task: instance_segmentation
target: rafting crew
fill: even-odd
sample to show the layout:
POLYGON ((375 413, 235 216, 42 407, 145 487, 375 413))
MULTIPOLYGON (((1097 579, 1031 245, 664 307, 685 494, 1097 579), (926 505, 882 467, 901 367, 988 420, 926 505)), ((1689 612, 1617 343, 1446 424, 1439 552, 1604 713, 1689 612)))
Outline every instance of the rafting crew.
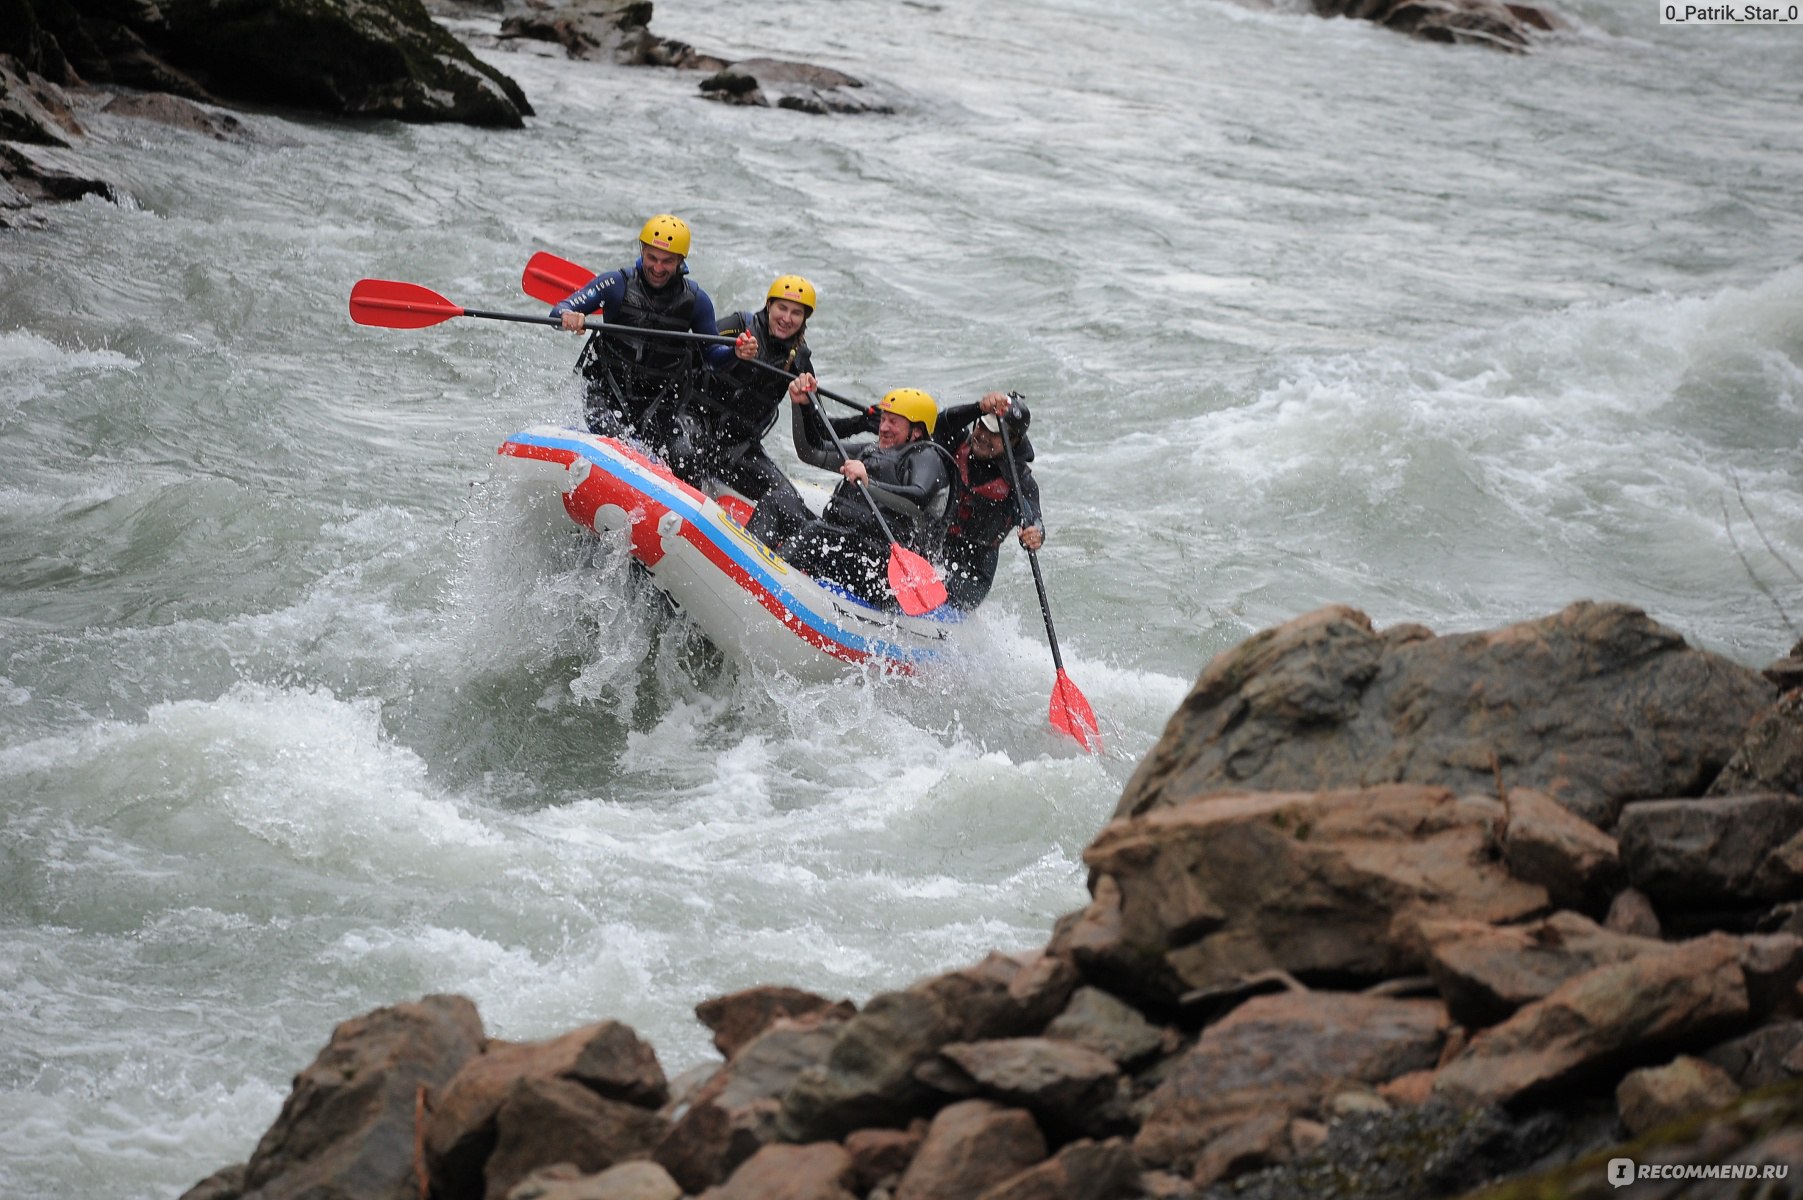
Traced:
POLYGON ((891 545, 864 494, 881 507, 883 517, 899 545, 918 554, 931 555, 942 532, 950 484, 950 454, 931 437, 938 420, 937 404, 927 392, 912 388, 891 389, 876 406, 876 440, 845 445, 843 458, 825 429, 814 395, 817 384, 811 373, 801 374, 788 386, 796 457, 809 465, 837 472, 842 478, 819 517, 815 517, 796 492, 772 492, 761 501, 747 528, 791 564, 811 575, 829 580, 871 603, 892 606, 886 571, 891 545))
POLYGON ((576 366, 585 379, 584 416, 591 433, 633 437, 663 451, 683 433, 677 418, 690 400, 699 366, 730 363, 736 348, 723 344, 708 345, 698 353, 696 342, 633 332, 634 328, 716 336, 716 309, 708 294, 688 277, 687 259, 692 239, 688 224, 665 212, 647 219, 639 234, 639 256, 632 265, 603 273, 555 305, 551 311, 567 331, 583 332, 587 315, 602 311, 605 324, 591 335, 576 366))
POLYGON ((719 323, 719 334, 736 338, 732 357, 701 373, 688 403, 680 415, 681 439, 671 446, 671 469, 692 483, 712 477, 756 504, 775 491, 795 492, 795 485, 763 448, 763 438, 776 423, 787 388, 794 376, 813 373, 813 361, 806 340, 806 327, 818 304, 815 286, 798 274, 783 274, 771 282, 762 309, 734 313, 719 323))

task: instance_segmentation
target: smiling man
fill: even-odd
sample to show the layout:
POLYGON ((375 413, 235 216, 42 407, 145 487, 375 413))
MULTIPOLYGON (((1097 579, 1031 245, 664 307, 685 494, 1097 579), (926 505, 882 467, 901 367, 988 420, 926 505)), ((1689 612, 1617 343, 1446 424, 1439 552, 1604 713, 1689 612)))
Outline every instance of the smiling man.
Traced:
POLYGON ((703 359, 712 366, 730 362, 734 350, 727 345, 711 345, 698 355, 693 342, 632 332, 641 329, 716 335, 715 307, 707 293, 686 276, 691 234, 687 224, 672 214, 659 214, 646 221, 639 234, 639 257, 631 266, 603 273, 550 309, 568 331, 583 332, 587 315, 600 311, 607 326, 593 334, 576 366, 586 379, 585 417, 592 433, 633 436, 661 452, 675 434, 677 415, 687 402, 703 359))

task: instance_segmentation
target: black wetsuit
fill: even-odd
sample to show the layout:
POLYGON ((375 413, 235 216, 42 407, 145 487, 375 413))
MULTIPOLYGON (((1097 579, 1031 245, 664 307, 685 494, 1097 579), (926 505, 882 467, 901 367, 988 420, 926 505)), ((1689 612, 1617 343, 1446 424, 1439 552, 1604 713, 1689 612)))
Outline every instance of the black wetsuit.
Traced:
MULTIPOLYGON (((713 365, 732 355, 729 346, 712 345, 699 355, 693 342, 604 328, 593 333, 577 365, 586 379, 585 418, 592 433, 633 436, 662 452, 677 433, 675 419, 693 387, 694 376, 703 358, 713 365)), ((687 278, 686 261, 663 287, 653 287, 644 275, 641 259, 629 267, 604 273, 551 309, 553 317, 570 311, 592 313, 601 308, 606 324, 715 335, 714 305, 704 290, 687 278)))
MULTIPOLYGON (((788 563, 812 575, 834 581, 867 601, 888 606, 894 601, 886 579, 891 547, 860 488, 849 480, 841 480, 820 517, 814 519, 796 494, 772 493, 759 506, 749 530, 777 550, 788 563)), ((943 448, 926 437, 888 450, 868 441, 846 445, 847 454, 866 465, 869 491, 899 543, 915 552, 930 555, 937 547, 950 482, 948 458, 943 448)), ((793 406, 793 431, 796 453, 804 463, 835 471, 843 462, 818 422, 817 405, 793 406)), ((865 418, 855 416, 844 423, 861 424, 865 418)))
POLYGON ((775 339, 768 326, 768 309, 731 315, 719 327, 720 334, 733 337, 749 330, 758 340, 760 365, 733 356, 702 373, 681 419, 683 442, 672 447, 673 464, 684 478, 712 476, 755 503, 776 490, 794 491, 794 485, 763 449, 762 439, 775 423, 791 377, 814 370, 804 331, 787 340, 775 339))
POLYGON ((988 596, 999 560, 999 548, 1015 526, 1043 528, 1038 485, 1031 471, 1032 446, 1024 435, 1014 441, 1014 453, 1026 515, 1023 520, 1004 457, 980 458, 974 453, 966 432, 982 414, 979 404, 950 407, 939 416, 934 436, 952 455, 955 467, 940 559, 951 605, 967 611, 974 609, 988 596))

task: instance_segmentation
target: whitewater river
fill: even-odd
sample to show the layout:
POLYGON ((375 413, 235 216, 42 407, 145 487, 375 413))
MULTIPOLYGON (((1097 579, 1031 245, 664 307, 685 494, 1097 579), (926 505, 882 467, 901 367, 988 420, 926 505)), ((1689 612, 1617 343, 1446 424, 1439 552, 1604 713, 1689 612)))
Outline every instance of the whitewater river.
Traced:
POLYGON ((1525 57, 1415 42, 1374 27, 1218 0, 801 0, 762 6, 662 1, 653 28, 729 56, 782 55, 844 68, 898 102, 898 116, 832 119, 703 103, 692 77, 488 51, 540 110, 520 133, 248 116, 260 140, 238 145, 92 116, 93 151, 134 200, 44 209, 47 227, 0 236, 0 1195, 166 1198, 250 1151, 337 1020, 434 991, 471 995, 495 1036, 533 1039, 611 1015, 651 1038, 671 1074, 712 1055, 692 1005, 733 988, 778 981, 857 1000, 1000 949, 1034 948, 1085 895, 1080 854, 1200 668, 1251 633, 1330 602, 1452 633, 1543 615, 1581 597, 1636 603, 1696 643, 1757 667, 1788 651, 1803 610, 1803 27, 1660 27, 1654 0, 1575 0, 1572 30, 1525 57), (1029 571, 1016 547, 964 655, 933 678, 818 686, 738 671, 636 586, 614 545, 583 539, 548 492, 497 470, 494 447, 523 423, 572 418, 574 337, 473 319, 408 333, 352 325, 345 299, 360 276, 413 280, 470 307, 539 311, 517 288, 524 260, 543 249, 602 268, 627 262, 640 221, 665 209, 694 225, 693 275, 728 309, 755 303, 775 273, 805 273, 822 296, 811 339, 827 386, 863 397, 911 384, 953 403, 1005 386, 1030 396, 1050 534, 1042 559, 1068 670, 1103 719, 1108 755, 1088 758, 1045 722, 1054 672, 1029 571))

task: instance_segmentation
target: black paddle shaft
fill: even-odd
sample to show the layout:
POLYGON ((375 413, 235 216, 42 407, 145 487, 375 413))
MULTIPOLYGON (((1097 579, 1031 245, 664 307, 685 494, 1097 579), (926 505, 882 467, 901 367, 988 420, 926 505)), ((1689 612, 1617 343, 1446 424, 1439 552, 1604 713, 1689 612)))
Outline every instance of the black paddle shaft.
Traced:
MULTIPOLYGON (((1050 609, 1048 596, 1035 550, 1026 549, 1036 586, 1055 668, 1061 675, 1064 669, 1050 609)), ((1021 487, 1019 471, 1014 458, 1014 449, 1005 415, 997 421, 1004 447, 1004 456, 1023 529, 1027 526, 1029 519, 1021 487)))

